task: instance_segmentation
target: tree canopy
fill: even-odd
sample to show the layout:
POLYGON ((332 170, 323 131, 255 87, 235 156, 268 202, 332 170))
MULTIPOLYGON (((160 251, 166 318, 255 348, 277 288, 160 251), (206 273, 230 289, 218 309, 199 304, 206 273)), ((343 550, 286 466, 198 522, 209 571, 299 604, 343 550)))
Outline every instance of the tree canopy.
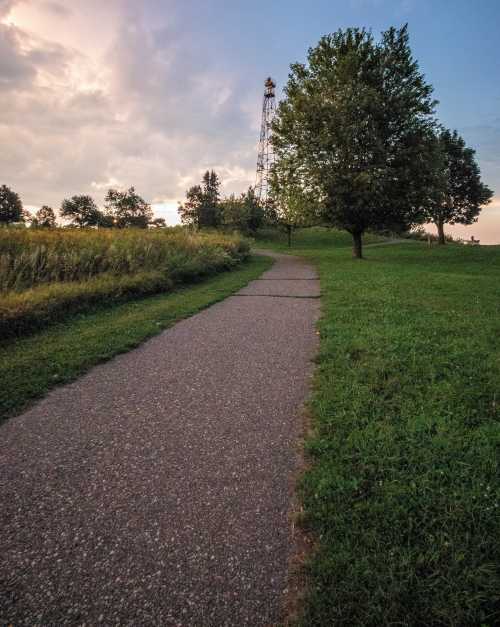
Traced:
POLYGON ((300 187, 315 189, 321 205, 323 220, 352 233, 355 256, 362 257, 362 234, 368 228, 406 228, 421 221, 428 193, 428 184, 433 172, 431 145, 427 140, 434 130, 432 87, 426 83, 411 53, 407 25, 400 29, 391 28, 383 33, 378 43, 366 29, 349 28, 323 37, 315 48, 309 50, 307 64, 292 64, 284 100, 280 103, 273 126, 273 140, 277 161, 291 159, 298 164, 297 175, 303 178, 300 187))
POLYGON ((11 223, 24 222, 23 206, 19 195, 7 186, 4 184, 0 186, 0 224, 7 224, 11 223))

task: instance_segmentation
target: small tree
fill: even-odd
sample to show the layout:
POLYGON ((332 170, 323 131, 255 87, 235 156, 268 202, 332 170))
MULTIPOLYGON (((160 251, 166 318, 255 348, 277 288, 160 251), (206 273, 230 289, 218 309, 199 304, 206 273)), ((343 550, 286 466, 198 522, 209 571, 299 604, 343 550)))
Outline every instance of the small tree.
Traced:
POLYGON ((461 224, 468 225, 475 222, 483 206, 490 202, 493 193, 481 180, 479 167, 475 159, 475 151, 467 147, 464 140, 457 132, 443 129, 437 136, 441 160, 439 171, 440 175, 437 179, 433 195, 429 203, 427 216, 428 220, 434 222, 438 231, 438 243, 444 246, 445 242, 444 224, 461 224))
POLYGON ((392 28, 382 34, 381 41, 377 43, 369 32, 363 29, 351 28, 323 37, 315 48, 309 50, 307 66, 299 63, 292 65, 284 100, 280 103, 273 127, 273 142, 278 160, 292 158, 298 162, 309 184, 317 188, 322 202, 324 220, 351 233, 353 240, 353 256, 362 258, 362 235, 368 228, 403 229, 421 221, 433 164, 428 159, 429 144, 426 140, 434 131, 432 88, 426 82, 411 54, 407 26, 399 30, 392 28))
POLYGON ((24 222, 23 206, 19 195, 4 184, 5 185, 0 186, 0 224, 4 225, 6 224, 13 223, 24 222))
POLYGON ((203 202, 200 208, 200 215, 199 224, 200 228, 207 227, 216 228, 220 223, 220 211, 219 207, 220 193, 220 180, 217 174, 213 170, 209 172, 208 170, 204 173, 202 185, 203 197, 203 202))
POLYGON ((51 207, 44 205, 36 212, 31 222, 31 228, 56 228, 56 218, 54 210, 51 207))
POLYGON ((251 187, 238 198, 233 194, 221 201, 220 206, 221 219, 224 225, 235 228, 245 233, 254 233, 262 225, 264 214, 263 208, 257 199, 255 195, 254 189, 251 187))
POLYGON ((319 208, 319 204, 317 200, 317 191, 308 187, 302 179, 300 171, 292 160, 281 159, 273 168, 270 178, 270 184, 271 196, 270 201, 277 224, 286 230, 289 248, 292 244, 292 233, 296 228, 314 225, 319 208))
POLYGON ((203 202, 203 193, 200 185, 194 185, 186 191, 186 200, 184 204, 180 203, 178 208, 178 212, 182 223, 199 228, 200 224, 200 208, 203 202))
POLYGON ((186 191, 186 202, 179 205, 178 211, 180 215, 182 223, 200 228, 209 227, 215 228, 220 225, 221 218, 219 200, 220 202, 220 180, 216 172, 207 170, 203 176, 202 184, 193 186, 186 191))
POLYGON ((126 191, 121 191, 114 189, 110 189, 107 194, 105 199, 107 216, 112 218, 114 224, 119 228, 131 227, 142 228, 147 228, 153 217, 153 212, 150 205, 143 200, 135 191, 135 187, 131 187, 126 191))
POLYGON ((19 224, 23 224, 25 226, 31 226, 34 220, 34 216, 27 209, 23 208, 22 217, 22 222, 19 224))
POLYGON ((246 225, 247 229, 250 233, 254 233, 262 226, 264 219, 264 209, 255 194, 255 191, 253 187, 249 187, 246 193, 242 194, 241 199, 242 200, 246 215, 246 225))

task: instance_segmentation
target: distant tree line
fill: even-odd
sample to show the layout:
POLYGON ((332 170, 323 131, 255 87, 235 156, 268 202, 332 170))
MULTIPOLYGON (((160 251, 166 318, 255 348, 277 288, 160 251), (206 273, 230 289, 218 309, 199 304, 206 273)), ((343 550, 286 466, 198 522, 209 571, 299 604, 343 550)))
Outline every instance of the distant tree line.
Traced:
MULTIPOLYGON (((112 228, 124 228, 131 227, 142 228, 166 226, 164 218, 155 218, 151 206, 144 199, 137 194, 134 187, 124 191, 109 189, 105 198, 104 210, 100 209, 90 195, 76 195, 63 200, 58 214, 65 220, 65 226, 81 228, 91 227, 112 228)), ((18 194, 3 184, 0 188, 0 225, 13 224, 29 224, 33 228, 55 228, 57 224, 55 211, 51 207, 43 205, 33 216, 24 209, 20 198, 18 194)))
POLYGON ((253 187, 251 187, 239 196, 233 194, 225 198, 221 198, 220 191, 221 180, 216 172, 207 170, 203 176, 201 184, 193 186, 187 190, 185 202, 180 204, 178 210, 182 223, 199 229, 206 228, 228 228, 235 229, 247 234, 255 233, 263 224, 265 212, 263 207, 256 197, 253 187))

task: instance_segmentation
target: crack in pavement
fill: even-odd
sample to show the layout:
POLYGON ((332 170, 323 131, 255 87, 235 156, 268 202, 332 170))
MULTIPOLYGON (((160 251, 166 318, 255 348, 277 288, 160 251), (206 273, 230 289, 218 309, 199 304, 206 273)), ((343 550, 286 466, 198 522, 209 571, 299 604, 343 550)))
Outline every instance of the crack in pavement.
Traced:
POLYGON ((239 297, 255 297, 274 298, 309 299, 319 299, 322 295, 296 295, 274 294, 265 294, 254 293, 250 294, 236 294, 232 296, 239 297))

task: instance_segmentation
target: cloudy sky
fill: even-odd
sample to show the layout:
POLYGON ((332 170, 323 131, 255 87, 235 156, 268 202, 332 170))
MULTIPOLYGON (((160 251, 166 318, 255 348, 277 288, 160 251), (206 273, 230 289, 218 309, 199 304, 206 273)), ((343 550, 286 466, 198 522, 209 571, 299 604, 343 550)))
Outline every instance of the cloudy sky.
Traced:
POLYGON ((225 193, 242 191, 254 181, 263 79, 270 73, 282 87, 291 62, 304 60, 308 46, 314 45, 322 34, 351 25, 371 27, 376 34, 391 25, 409 24, 413 50, 440 103, 437 114, 445 125, 458 130, 476 150, 485 181, 495 190, 495 199, 477 224, 463 231, 490 243, 500 243, 500 56, 498 52, 500 2, 491 0, 252 0, 0 0, 0 181, 17 190, 28 208, 48 204, 58 208, 63 197, 88 192, 101 202, 108 186, 132 186, 154 206, 157 214, 175 221, 177 201, 183 198, 186 188, 197 182, 206 168, 215 168, 222 177, 225 193))

